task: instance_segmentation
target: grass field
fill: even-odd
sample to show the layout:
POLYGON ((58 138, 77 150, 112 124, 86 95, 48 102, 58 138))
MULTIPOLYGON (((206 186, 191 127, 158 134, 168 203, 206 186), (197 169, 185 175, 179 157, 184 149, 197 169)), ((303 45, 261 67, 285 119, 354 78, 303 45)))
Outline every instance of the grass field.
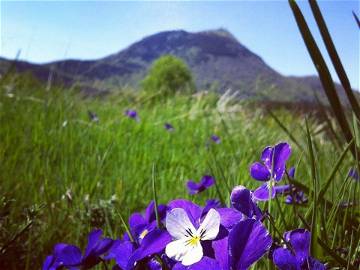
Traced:
MULTIPOLYGON (((316 169, 317 191, 331 178, 325 197, 332 204, 320 203, 314 207, 318 218, 314 226, 311 222, 313 194, 308 191, 309 201, 305 206, 285 205, 283 196, 271 204, 271 214, 275 217, 276 227, 280 232, 306 226, 297 213, 300 213, 332 251, 342 247, 347 250, 341 257, 350 268, 360 256, 359 243, 359 222, 359 182, 347 177, 348 170, 356 164, 348 152, 339 165, 335 166, 343 149, 336 148, 326 133, 323 124, 310 117, 309 122, 313 142, 315 159, 309 156, 304 118, 280 109, 274 112, 299 143, 298 147, 273 118, 253 104, 238 104, 212 94, 204 95, 178 95, 164 99, 130 92, 99 98, 83 98, 72 91, 52 88, 48 92, 40 86, 15 80, 1 84, 0 107, 0 180, 1 216, 0 225, 1 269, 39 269, 46 255, 50 253, 54 244, 58 242, 67 242, 84 246, 86 234, 94 227, 101 227, 109 237, 117 238, 124 230, 120 218, 120 213, 126 220, 132 212, 143 210, 153 197, 152 182, 154 177, 159 203, 165 203, 175 198, 186 198, 202 205, 208 198, 218 198, 228 203, 230 189, 240 184, 252 189, 260 185, 249 176, 249 165, 258 160, 263 148, 281 141, 288 141, 294 150, 288 165, 296 167, 296 180, 307 187, 313 187, 312 164, 316 169), (185 186, 188 179, 198 180, 205 174, 214 175, 217 185, 198 195, 189 196, 185 186), (136 109, 139 115, 139 121, 126 117, 123 112, 128 109, 136 109), (340 202, 356 202, 356 207, 340 208, 340 202), (90 121, 88 111, 95 112, 99 118, 99 122, 90 121), (213 133, 219 136, 222 143, 216 144, 210 138, 213 133), (174 131, 168 131, 163 127, 168 122, 174 126, 174 131)), ((318 248, 318 256, 330 266, 340 265, 324 248, 318 248)), ((268 265, 264 263, 253 267, 260 270, 268 265)), ((260 203, 261 207, 268 208, 268 204, 260 203)), ((274 227, 271 232, 276 235, 274 227)))

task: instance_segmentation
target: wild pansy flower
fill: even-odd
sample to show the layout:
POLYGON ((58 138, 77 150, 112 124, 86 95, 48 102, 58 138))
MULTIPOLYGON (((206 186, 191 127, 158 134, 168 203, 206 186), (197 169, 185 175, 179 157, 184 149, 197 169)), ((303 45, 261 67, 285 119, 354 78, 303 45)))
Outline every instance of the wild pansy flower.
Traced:
POLYGON ((165 123, 164 126, 164 127, 166 130, 172 132, 170 131, 174 131, 174 127, 169 123, 165 123))
POLYGON ((269 200, 271 193, 271 197, 274 198, 276 194, 276 190, 274 188, 274 182, 272 181, 279 182, 282 178, 286 169, 286 162, 289 158, 291 154, 291 148, 289 144, 285 142, 282 142, 272 147, 273 146, 269 146, 264 149, 261 155, 261 162, 257 162, 253 163, 250 167, 250 175, 256 180, 261 181, 265 183, 253 192, 254 198, 260 201, 264 201, 269 200))
POLYGON ((220 144, 221 142, 220 136, 219 138, 218 136, 213 134, 214 135, 210 135, 212 136, 210 137, 212 141, 216 144, 220 144))
POLYGON ((186 211, 181 208, 174 208, 166 215, 166 228, 174 240, 167 245, 165 251, 167 256, 181 262, 185 266, 191 265, 200 261, 203 256, 203 248, 201 244, 202 241, 211 240, 215 239, 219 233, 220 223, 220 214, 213 208, 209 210, 204 219, 200 224, 200 226, 196 229, 190 220, 186 211))
POLYGON ((61 266, 67 268, 74 270, 75 269, 88 269, 92 267, 101 262, 103 255, 108 252, 111 247, 113 243, 113 240, 109 238, 102 238, 102 230, 93 230, 88 236, 88 244, 83 255, 81 251, 77 246, 61 243, 56 245, 54 249, 54 254, 47 257, 44 264, 43 269, 56 269, 61 266))
POLYGON ((355 181, 359 181, 360 178, 358 173, 356 169, 355 168, 351 168, 348 173, 348 177, 349 177, 355 180, 355 181))
POLYGON ((137 121, 140 121, 140 119, 136 110, 133 110, 129 109, 125 111, 125 115, 128 116, 128 117, 133 119, 137 121))
POLYGON ((187 186, 189 194, 193 195, 201 192, 207 189, 213 185, 215 184, 215 180, 212 176, 208 175, 204 175, 201 179, 199 183, 194 182, 193 180, 189 180, 187 183, 187 186))
MULTIPOLYGON (((147 207, 145 211, 144 215, 140 213, 133 213, 130 217, 129 219, 130 231, 132 235, 135 239, 135 241, 141 242, 144 237, 151 231, 156 228, 157 222, 156 223, 155 205, 154 201, 151 201, 147 207)), ((168 206, 162 205, 158 205, 158 212, 160 220, 164 219, 166 215, 167 207, 168 206)), ((129 236, 125 235, 125 239, 129 240, 129 236)))
POLYGON ((310 251, 310 242, 311 236, 310 232, 304 229, 298 229, 291 231, 284 233, 284 239, 288 242, 292 249, 292 251, 286 247, 279 247, 274 250, 272 254, 272 258, 275 265, 281 270, 298 270, 302 269, 313 270, 325 270, 325 265, 310 256, 309 249, 310 251))

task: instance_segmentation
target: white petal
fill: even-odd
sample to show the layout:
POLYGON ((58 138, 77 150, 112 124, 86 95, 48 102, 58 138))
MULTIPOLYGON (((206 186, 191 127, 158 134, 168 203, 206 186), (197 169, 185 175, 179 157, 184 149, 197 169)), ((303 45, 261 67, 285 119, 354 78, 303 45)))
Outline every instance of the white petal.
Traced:
POLYGON ((186 239, 179 239, 181 240, 176 240, 167 244, 166 249, 165 247, 165 252, 168 257, 176 260, 177 261, 182 261, 183 258, 187 252, 187 251, 190 247, 186 245, 186 239))
POLYGON ((176 240, 170 243, 166 246, 165 252, 168 257, 180 262, 184 265, 187 266, 195 263, 199 261, 200 261, 203 256, 203 250, 199 240, 196 245, 191 245, 186 243, 187 239, 182 239, 180 240, 176 240))
POLYGON ((196 232, 196 230, 193 225, 189 219, 187 214, 185 210, 181 208, 175 208, 171 210, 171 211, 167 213, 166 220, 166 228, 167 230, 174 239, 182 239, 188 237, 190 237, 190 234, 194 235, 196 232))
POLYGON ((185 266, 191 265, 195 263, 200 261, 203 256, 203 250, 200 241, 194 246, 192 245, 188 250, 182 260, 182 264, 185 266))
POLYGON ((215 239, 219 232, 220 222, 220 214, 214 209, 210 209, 200 226, 197 231, 197 234, 201 236, 201 240, 211 240, 215 239))

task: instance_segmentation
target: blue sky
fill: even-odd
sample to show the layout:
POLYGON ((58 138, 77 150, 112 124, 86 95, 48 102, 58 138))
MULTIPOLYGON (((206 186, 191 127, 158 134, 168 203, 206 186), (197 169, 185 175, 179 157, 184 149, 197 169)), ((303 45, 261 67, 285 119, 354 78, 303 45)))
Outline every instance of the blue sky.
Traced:
MULTIPOLYGON (((193 32, 223 27, 229 30, 241 43, 260 56, 272 67, 284 75, 308 75, 316 73, 302 40, 287 1, 192 1, 182 2, 168 1, 164 2, 136 1, 129 2, 121 1, 36 1, 25 1, 19 2, 1 0, 1 27, 0 56, 12 59, 21 48, 20 59, 41 63, 67 58, 84 59, 94 59, 103 57, 123 49, 147 35, 166 30, 182 29, 193 32)), ((359 15, 359 1, 332 1, 319 1, 321 8, 353 86, 359 90, 359 31, 351 13, 353 9, 359 15)), ((299 1, 300 6, 309 22, 315 36, 321 45, 321 49, 325 52, 307 1, 299 1)), ((336 81, 336 75, 332 72, 336 81)))

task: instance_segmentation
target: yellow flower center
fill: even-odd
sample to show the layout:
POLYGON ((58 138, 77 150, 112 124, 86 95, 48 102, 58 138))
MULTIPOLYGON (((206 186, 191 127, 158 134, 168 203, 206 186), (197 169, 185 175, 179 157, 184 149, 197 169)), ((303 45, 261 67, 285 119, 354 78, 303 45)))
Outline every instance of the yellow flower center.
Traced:
POLYGON ((146 229, 140 234, 139 238, 142 239, 148 234, 148 230, 146 229))
POLYGON ((192 246, 196 246, 200 241, 200 236, 192 236, 188 241, 187 239, 187 244, 192 246))

